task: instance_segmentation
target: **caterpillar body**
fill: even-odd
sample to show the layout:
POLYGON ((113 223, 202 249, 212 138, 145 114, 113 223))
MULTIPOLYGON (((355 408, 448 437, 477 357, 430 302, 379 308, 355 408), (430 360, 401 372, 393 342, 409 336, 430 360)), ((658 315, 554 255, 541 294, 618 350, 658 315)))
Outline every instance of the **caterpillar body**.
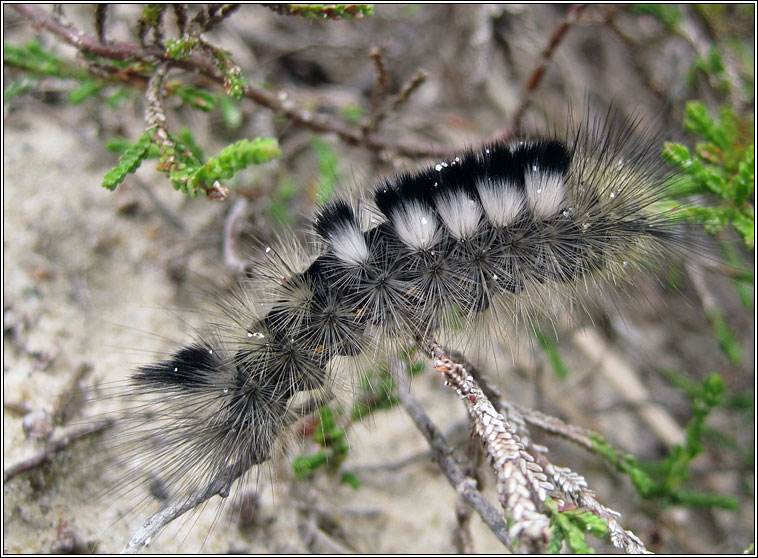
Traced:
POLYGON ((605 283, 626 282, 632 269, 659 260, 678 233, 672 216, 655 208, 665 195, 672 179, 657 151, 655 138, 638 133, 633 123, 617 124, 611 118, 574 125, 560 138, 494 143, 428 167, 379 182, 367 198, 357 202, 341 198, 322 207, 314 218, 312 240, 304 250, 265 248, 267 265, 221 306, 224 318, 164 360, 138 369, 130 379, 129 396, 138 399, 149 417, 130 430, 142 458, 161 474, 177 500, 189 496, 227 470, 234 478, 271 458, 277 438, 289 424, 295 395, 313 390, 329 390, 335 382, 335 358, 362 355, 377 358, 409 343, 421 343, 458 324, 511 322, 549 310, 554 301, 573 301, 605 293, 605 283))

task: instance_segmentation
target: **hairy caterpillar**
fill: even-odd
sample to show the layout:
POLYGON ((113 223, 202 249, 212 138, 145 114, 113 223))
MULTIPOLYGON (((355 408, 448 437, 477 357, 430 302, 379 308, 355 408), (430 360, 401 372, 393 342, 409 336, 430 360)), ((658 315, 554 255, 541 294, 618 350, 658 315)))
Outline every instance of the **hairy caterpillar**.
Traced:
POLYGON ((127 397, 137 400, 123 446, 135 447, 140 459, 160 474, 174 501, 180 502, 222 476, 234 479, 271 458, 277 438, 290 424, 298 394, 331 389, 336 379, 335 357, 365 356, 375 360, 409 344, 419 343, 460 326, 500 324, 552 311, 554 302, 567 303, 603 294, 608 283, 626 282, 632 270, 656 262, 678 237, 674 217, 656 208, 672 183, 652 137, 637 133, 635 125, 606 119, 582 122, 561 137, 490 144, 420 170, 380 181, 364 200, 338 199, 322 207, 314 220, 310 245, 294 251, 292 246, 264 249, 267 263, 228 300, 221 303, 222 316, 197 338, 162 361, 139 368, 130 379, 127 397))

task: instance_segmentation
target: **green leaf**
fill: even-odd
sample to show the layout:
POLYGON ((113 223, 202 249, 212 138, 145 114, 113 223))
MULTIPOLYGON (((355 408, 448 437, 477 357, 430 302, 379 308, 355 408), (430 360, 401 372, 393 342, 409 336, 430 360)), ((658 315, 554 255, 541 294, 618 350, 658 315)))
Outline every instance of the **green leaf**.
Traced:
POLYGON ((739 364, 741 361, 741 352, 739 343, 736 335, 726 321, 721 310, 715 307, 708 310, 708 315, 711 326, 722 350, 728 358, 734 364, 739 364))
POLYGON ((25 76, 11 82, 4 90, 4 102, 7 103, 17 96, 36 90, 38 83, 38 79, 25 76))
POLYGON ((197 44, 197 39, 188 35, 184 35, 176 39, 171 39, 166 41, 166 57, 176 60, 180 60, 189 56, 194 48, 197 44))
POLYGON ((560 512, 567 517, 583 531, 588 532, 599 538, 604 537, 609 534, 609 529, 606 521, 587 510, 577 509, 570 509, 560 512))
POLYGON ((727 186, 727 179, 723 169, 709 166, 704 169, 704 178, 706 187, 712 192, 724 199, 731 199, 730 191, 727 186))
MULTIPOLYGON (((739 294, 743 307, 747 309, 752 309, 754 305, 754 292, 755 276, 752 264, 752 261, 748 264, 734 244, 728 241, 722 241, 720 244, 724 262, 736 270, 740 270, 740 274, 734 278, 734 282, 739 294)), ((745 242, 752 248, 751 243, 754 242, 754 237, 751 232, 748 237, 745 238, 745 242)), ((750 218, 750 231, 753 231, 753 222, 750 218)), ((738 224, 735 224, 735 228, 739 231, 738 224)))
POLYGON ((199 161, 201 161, 205 158, 202 149, 198 146, 190 129, 185 126, 179 131, 178 136, 183 144, 182 147, 186 146, 189 150, 193 157, 199 161))
POLYGON ((100 81, 91 79, 82 81, 77 88, 72 91, 69 95, 70 101, 74 104, 78 104, 82 102, 86 99, 93 96, 106 87, 106 84, 100 81))
POLYGON ((704 207, 702 208, 692 208, 690 214, 695 222, 702 222, 709 233, 716 234, 723 230, 729 223, 734 212, 730 207, 704 207))
POLYGON ((559 511, 558 506, 552 499, 549 498, 544 502, 551 519, 553 535, 549 544, 548 553, 558 553, 561 549, 561 544, 564 539, 573 552, 579 554, 594 554, 594 549, 587 544, 586 537, 587 533, 600 538, 607 536, 609 531, 606 521, 596 516, 587 510, 574 509, 559 511))
POLYGON ((359 104, 350 102, 350 103, 346 104, 342 110, 343 117, 348 121, 354 123, 358 124, 363 117, 363 110, 359 104))
POLYGON ((697 397, 702 397, 703 390, 700 382, 694 381, 686 374, 678 370, 666 368, 659 369, 659 371, 664 378, 675 387, 683 392, 689 397, 693 399, 697 397))
POLYGON ((312 455, 295 457, 292 462, 292 467, 297 480, 301 481, 307 478, 308 474, 324 464, 328 463, 329 459, 327 452, 322 450, 312 455))
POLYGON ((745 152, 743 158, 738 164, 738 170, 732 181, 733 193, 734 202, 738 205, 744 204, 750 197, 753 193, 755 186, 754 169, 755 165, 754 158, 754 146, 750 146, 745 152))
POLYGON ((697 155, 707 163, 715 165, 720 165, 723 157, 722 151, 714 144, 710 142, 704 142, 697 144, 696 149, 697 155))
POLYGON ((373 4, 282 4, 279 12, 291 15, 297 15, 312 19, 342 19, 347 20, 355 18, 360 18, 373 15, 374 11, 373 4))
POLYGON ((213 94, 201 89, 186 85, 180 85, 174 89, 173 93, 191 106, 204 112, 210 112, 216 107, 216 96, 213 94))
POLYGON ((688 101, 685 106, 684 130, 697 134, 707 140, 715 141, 713 137, 716 126, 712 117, 708 115, 706 107, 702 103, 695 101, 688 101))
MULTIPOLYGON (((217 157, 213 157, 200 166, 190 166, 172 172, 170 176, 175 188, 188 193, 192 196, 196 195, 198 189, 204 186, 210 186, 215 182, 230 178, 241 170, 252 164, 262 164, 280 156, 280 151, 276 140, 257 138, 253 140, 244 139, 224 148, 217 157)), ((186 161, 187 164, 193 161, 186 161)))
POLYGON ((378 410, 386 410, 392 408, 398 404, 398 399, 394 394, 396 386, 395 380, 386 368, 378 368, 380 369, 368 371, 362 378, 361 383, 360 394, 353 407, 351 416, 353 420, 363 420, 372 413, 378 410))
POLYGON ((560 354, 560 353, 556 344, 552 339, 545 335, 541 329, 534 325, 532 325, 533 331, 538 342, 541 347, 545 352, 551 364, 556 375, 560 379, 565 379, 568 375, 568 369, 560 354))
POLYGON ((3 56, 5 64, 22 68, 35 74, 55 76, 65 78, 87 79, 89 77, 86 71, 72 65, 50 52, 45 50, 39 42, 33 41, 21 47, 4 42, 3 56))
POLYGON ((101 185, 105 188, 112 191, 122 182, 127 175, 135 172, 147 155, 151 143, 152 129, 150 129, 134 144, 126 150, 120 158, 117 166, 106 174, 101 185))
POLYGON ((325 203, 330 200, 333 193, 340 180, 338 172, 338 158, 336 152, 324 141, 318 137, 314 137, 311 142, 318 158, 320 174, 319 179, 319 187, 316 195, 318 203, 325 203))
POLYGON ((106 145, 107 150, 111 152, 121 154, 128 150, 133 144, 129 139, 121 136, 117 136, 107 140, 106 145))
POLYGON ((639 14, 648 14, 654 17, 671 29, 675 28, 681 20, 683 16, 680 6, 668 4, 635 4, 633 7, 633 11, 639 14))
POLYGON ((712 373, 708 375, 703 383, 703 395, 702 397, 708 407, 714 407, 720 404, 726 390, 726 386, 723 378, 720 374, 712 373))
POLYGON ((546 549, 546 554, 558 554, 561 552, 565 538, 565 534, 558 523, 554 523, 551 527, 551 531, 552 535, 550 540, 546 549))
POLYGON ((664 148, 663 153, 669 160, 671 162, 684 168, 688 167, 692 162, 690 153, 688 148, 682 144, 671 142, 664 142, 664 148))
POLYGON ((755 234, 754 227, 754 209, 751 207, 735 214, 732 222, 735 229, 739 232, 747 246, 751 249, 754 249, 755 234))
POLYGON ((358 476, 353 473, 344 470, 341 474, 341 482, 350 485, 353 489, 357 490, 361 487, 363 483, 358 476))
POLYGON ((739 504, 738 499, 733 496, 722 494, 708 493, 704 493, 686 490, 681 490, 676 495, 676 499, 674 503, 691 506, 696 506, 710 508, 718 508, 728 510, 736 510, 739 504))

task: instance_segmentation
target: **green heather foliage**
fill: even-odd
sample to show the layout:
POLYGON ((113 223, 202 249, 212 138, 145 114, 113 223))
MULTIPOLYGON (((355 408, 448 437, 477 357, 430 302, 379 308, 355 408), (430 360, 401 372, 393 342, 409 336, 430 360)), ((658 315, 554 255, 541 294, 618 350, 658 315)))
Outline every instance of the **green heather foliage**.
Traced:
POLYGON ((612 464, 616 469, 629 477, 640 496, 646 499, 655 499, 667 504, 678 504, 735 509, 737 505, 736 497, 726 495, 707 493, 685 489, 684 485, 691 479, 690 466, 695 457, 704 451, 703 439, 705 431, 705 421, 713 409, 721 403, 725 389, 724 380, 719 374, 711 374, 697 387, 690 386, 692 396, 692 418, 688 424, 685 443, 675 445, 664 459, 656 463, 642 464, 632 455, 620 453, 601 436, 593 435, 594 450, 612 464))
MULTIPOLYGON (((332 406, 324 405, 318 412, 319 419, 310 436, 314 442, 324 448, 312 454, 299 456, 293 460, 292 465, 296 478, 302 480, 322 466, 328 466, 333 470, 338 470, 341 464, 347 456, 349 449, 347 442, 347 426, 340 426, 364 420, 375 412, 392 409, 399 403, 396 394, 396 380, 386 368, 378 368, 361 374, 360 385, 352 408, 348 409, 339 404, 332 406)), ((413 362, 411 354, 403 356, 408 368, 408 373, 413 377, 427 368, 424 362, 413 362)), ((360 479, 354 474, 344 470, 339 470, 341 481, 357 489, 361 484, 360 479)))
MULTIPOLYGON (((729 14, 719 4, 693 7, 725 37, 715 45, 698 51, 685 79, 690 87, 705 82, 713 95, 702 95, 702 99, 718 99, 710 106, 723 104, 714 114, 700 101, 689 101, 684 108, 683 129, 695 139, 694 148, 675 142, 664 143, 662 153, 678 173, 668 201, 660 202, 688 222, 705 224, 706 230, 718 238, 724 262, 738 271, 746 267, 745 254, 754 249, 754 121, 730 101, 736 96, 752 100, 754 90, 753 53, 729 37, 729 14), (725 62, 737 59, 736 79, 725 62), (697 198, 696 204, 679 205, 676 200, 697 198)), ((698 382, 683 372, 662 369, 661 374, 691 400, 691 414, 684 443, 674 446, 660 461, 643 462, 614 448, 602 435, 592 435, 593 450, 629 479, 640 496, 661 506, 678 505, 736 509, 737 499, 731 496, 693 490, 692 462, 710 446, 735 453, 749 466, 753 466, 754 453, 737 445, 736 438, 706 424, 709 416, 719 405, 753 415, 754 393, 730 393, 721 374, 713 374, 698 382)), ((140 42, 145 46, 149 29, 155 34, 151 47, 160 46, 171 68, 160 92, 167 110, 208 112, 230 132, 248 127, 244 111, 251 98, 245 77, 229 51, 214 46, 188 24, 173 38, 162 38, 164 20, 170 12, 164 4, 148 4, 142 9, 140 42), (192 56, 204 57, 216 79, 223 75, 224 91, 213 89, 179 68, 192 56)), ((157 141, 155 128, 149 128, 135 141, 118 136, 107 141, 108 150, 119 155, 118 164, 104 175, 101 185, 112 192, 147 159, 158 159, 157 166, 176 189, 196 198, 199 191, 208 195, 218 184, 227 188, 241 170, 271 161, 282 155, 276 138, 238 139, 208 159, 188 126, 175 131, 165 128, 168 141, 157 141)), ((81 60, 66 60, 34 41, 21 46, 4 43, 4 64, 25 71, 6 84, 4 101, 33 92, 42 79, 52 77, 67 81, 68 103, 105 102, 114 111, 141 94, 140 90, 156 71, 157 61, 109 60, 81 52, 81 60), (131 79, 111 79, 120 72, 131 79), (90 72, 96 66, 104 71, 90 72)), ((341 468, 349 452, 347 437, 351 424, 398 405, 396 378, 384 367, 363 372, 353 405, 323 405, 300 433, 314 442, 316 452, 296 457, 291 463, 297 479, 311 478, 317 470, 339 475, 341 481, 358 490, 362 483, 356 475, 341 468)), ((340 183, 339 152, 327 140, 313 136, 307 144, 319 163, 315 188, 303 189, 289 175, 279 179, 268 194, 272 219, 287 225, 294 221, 290 208, 304 189, 320 203, 329 202, 340 183)), ((550 552, 594 553, 586 537, 608 538, 607 521, 582 508, 560 507, 548 497, 545 509, 551 520, 550 552)), ((372 4, 280 4, 273 8, 281 14, 316 19, 346 20, 373 15, 372 4)), ((729 361, 736 365, 742 360, 740 335, 732 329, 723 310, 715 306, 705 309, 715 338, 729 361)), ((670 34, 685 37, 686 10, 678 5, 638 4, 629 7, 630 12, 659 21, 670 34)), ((568 377, 568 368, 553 336, 532 324, 532 333, 559 380, 568 377)), ((745 309, 754 306, 754 273, 748 269, 733 280, 745 309)), ((342 120, 356 125, 366 116, 363 105, 350 103, 341 108, 342 120)), ((424 362, 407 362, 411 376, 427 368, 424 362)), ((445 322, 465 324, 465 320, 452 309, 445 322)), ((411 4, 404 8, 409 17, 422 8, 411 4)), ((745 18, 754 17, 754 6, 745 6, 745 18)), ((289 123, 286 115, 278 112, 273 119, 289 123)))
POLYGON ((257 138, 253 140, 244 139, 224 148, 217 157, 212 157, 204 163, 196 159, 193 155, 185 156, 177 169, 170 172, 170 179, 175 188, 195 197, 199 188, 203 186, 209 186, 218 181, 228 179, 241 170, 252 164, 260 164, 268 162, 279 156, 280 152, 277 140, 257 138))
POLYGON ((10 65, 25 69, 32 74, 39 75, 83 79, 89 76, 87 71, 65 61, 54 54, 44 49, 38 41, 32 41, 21 47, 4 42, 4 64, 10 65))
POLYGON ((373 15, 374 13, 373 5, 369 4, 281 4, 280 11, 289 15, 296 15, 312 19, 342 19, 347 20, 355 18, 360 18, 373 15))
POLYGON ((587 544, 586 535, 591 534, 598 538, 608 537, 609 531, 608 526, 605 520, 588 511, 576 508, 563 510, 559 510, 558 505, 550 497, 546 501, 547 510, 551 519, 551 527, 552 537, 546 551, 551 554, 559 554, 565 541, 573 553, 580 554, 595 554, 594 549, 587 544))
POLYGON ((748 136, 744 123, 740 122, 729 107, 723 107, 718 118, 712 117, 701 103, 693 101, 687 103, 685 110, 684 129, 700 138, 693 153, 685 146, 679 143, 665 143, 664 156, 682 172, 683 178, 677 185, 675 195, 680 196, 699 194, 708 194, 713 196, 717 203, 709 206, 695 206, 684 209, 685 217, 695 222, 703 222, 710 233, 717 234, 730 225, 740 234, 748 247, 754 248, 754 144, 750 141, 752 130, 748 136))
POLYGON ((194 48, 198 43, 197 38, 185 35, 177 39, 166 41, 166 56, 175 60, 180 60, 189 56, 194 48))
MULTIPOLYGON (((753 122, 741 121, 728 106, 722 107, 718 118, 713 118, 701 102, 691 101, 685 106, 684 129, 699 138, 693 154, 686 146, 679 143, 665 143, 664 154, 681 172, 681 179, 677 180, 674 197, 702 195, 711 200, 708 204, 680 209, 685 219, 704 224, 707 231, 720 237, 730 225, 739 234, 748 249, 754 249, 754 192, 755 186, 754 167, 753 122)), ((738 336, 733 332, 720 308, 714 306, 706 310, 715 335, 723 352, 733 364, 738 364, 742 358, 738 336)), ((735 279, 735 284, 745 307, 753 307, 754 273, 748 269, 742 276, 735 279)), ((721 243, 726 262, 739 269, 748 267, 728 239, 721 243)))
POLYGON ((151 131, 149 130, 135 143, 126 148, 123 154, 120 158, 117 166, 106 174, 101 185, 111 191, 115 190, 117 185, 121 183, 127 175, 135 172, 140 166, 142 161, 147 157, 151 143, 151 131))
POLYGON ((547 334, 540 328, 532 323, 532 328, 539 346, 545 353, 558 379, 565 379, 568 375, 569 371, 567 366, 560 354, 558 347, 553 337, 547 334))
MULTIPOLYGON (((176 143, 176 149, 169 152, 180 161, 175 169, 168 169, 169 177, 175 188, 195 197, 200 188, 210 186, 215 182, 229 179, 238 172, 251 165, 269 162, 281 154, 276 140, 257 138, 253 140, 244 139, 224 148, 217 157, 212 157, 203 163, 203 152, 197 144, 188 128, 182 128, 177 138, 172 138, 176 143)), ((123 151, 117 167, 106 173, 102 186, 112 191, 129 174, 135 172, 143 160, 149 156, 159 156, 157 150, 151 151, 151 146, 157 148, 152 138, 152 130, 148 130, 136 143, 125 148, 124 139, 113 139, 108 144, 108 148, 113 151, 123 151)), ((162 162, 159 167, 163 166, 167 157, 166 152, 160 152, 162 162)))
MULTIPOLYGON (((291 463, 297 479, 303 480, 319 467, 327 465, 336 470, 347 456, 349 449, 347 442, 347 434, 344 428, 338 424, 335 412, 327 405, 323 405, 318 412, 318 423, 314 426, 313 437, 314 441, 324 448, 310 455, 302 455, 295 458, 291 463)), ((342 475, 342 480, 355 488, 359 487, 360 481, 353 474, 342 475)))

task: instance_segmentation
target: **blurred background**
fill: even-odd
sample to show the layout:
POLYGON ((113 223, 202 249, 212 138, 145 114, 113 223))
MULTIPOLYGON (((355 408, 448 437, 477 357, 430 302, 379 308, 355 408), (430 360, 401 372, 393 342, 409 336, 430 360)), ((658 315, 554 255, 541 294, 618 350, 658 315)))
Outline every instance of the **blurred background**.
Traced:
MULTIPOLYGON (((4 157, 3 220, 4 552, 118 552, 160 500, 148 481, 135 482, 139 510, 115 494, 95 500, 82 496, 118 483, 125 471, 86 468, 89 457, 100 449, 97 435, 82 437, 40 465, 8 475, 9 468, 37 456, 84 417, 112 410, 108 401, 91 406, 72 396, 82 387, 125 378, 130 370, 176 348, 203 319, 204 291, 234 284, 242 262, 286 230, 303 231, 317 204, 345 191, 366 191, 378 178, 493 139, 564 129, 567 118, 613 113, 640 119, 667 140, 681 143, 712 172, 690 177, 688 195, 703 211, 710 234, 693 225, 692 240, 707 257, 672 263, 665 274, 639 277, 633 296, 546 324, 543 333, 521 332, 470 358, 501 388, 506 398, 598 432, 622 453, 630 452, 665 489, 648 495, 605 460, 563 440, 534 433, 536 441, 549 447, 551 461, 584 475, 602 503, 622 513, 622 523, 658 553, 738 553, 754 541, 754 277, 752 173, 748 193, 726 191, 753 166, 755 13, 753 5, 381 5, 288 16, 295 8, 242 5, 203 34, 210 44, 231 54, 231 64, 215 58, 224 72, 235 64, 254 93, 237 100, 203 70, 214 63, 208 51, 194 51, 207 65, 172 69, 166 79, 166 128, 209 157, 243 138, 277 138, 282 155, 270 162, 241 170, 223 184, 231 190, 223 203, 178 192, 150 158, 111 192, 100 186, 122 153, 144 134, 148 66, 125 55, 122 60, 82 53, 62 39, 72 28, 128 54, 139 50, 140 28, 148 51, 181 36, 175 11, 166 8, 157 36, 142 5, 111 5, 104 14, 91 5, 35 6, 36 12, 4 5, 4 157), (724 384, 717 402, 705 403, 712 373, 724 384), (32 25, 52 21, 45 32, 32 25)), ((430 459, 426 442, 400 406, 391 405, 345 427, 350 449, 337 466, 319 468, 297 481, 288 459, 316 451, 311 439, 268 467, 221 510, 214 502, 159 537, 150 552, 456 552, 456 494, 430 459), (344 482, 346 471, 359 482, 344 482)), ((465 452, 468 426, 465 408, 436 375, 426 372, 413 377, 413 393, 455 447, 465 452)), ((503 552, 500 542, 474 516, 471 526, 474 551, 503 552)), ((613 550, 605 540, 588 539, 599 552, 613 550)), ((492 498, 494 481, 484 470, 485 493, 492 498)), ((192 4, 185 9, 190 20, 205 8, 192 4)))

